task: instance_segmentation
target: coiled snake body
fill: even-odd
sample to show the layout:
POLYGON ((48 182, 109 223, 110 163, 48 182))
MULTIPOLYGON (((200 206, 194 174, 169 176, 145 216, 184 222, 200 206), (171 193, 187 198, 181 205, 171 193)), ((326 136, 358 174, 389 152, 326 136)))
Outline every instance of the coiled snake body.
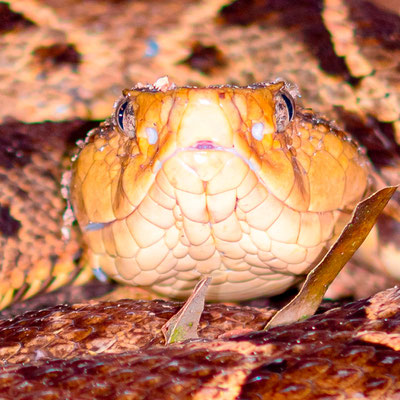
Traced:
MULTIPOLYGON (((143 286, 168 297, 186 298, 202 275, 212 276, 208 299, 229 301, 279 293, 300 280, 318 262, 346 222, 358 201, 378 187, 399 181, 399 88, 398 71, 400 18, 394 9, 384 9, 369 1, 352 0, 244 2, 207 1, 182 4, 167 0, 156 6, 150 2, 95 2, 89 8, 78 2, 55 3, 26 0, 0 5, 12 29, 0 37, 7 61, 3 64, 0 150, 1 307, 45 289, 54 289, 76 278, 79 249, 77 238, 82 235, 87 251, 82 259, 89 267, 77 278, 85 281, 90 268, 126 283, 143 286), (69 196, 82 233, 72 229, 67 243, 61 236, 61 214, 65 206, 58 194, 62 156, 79 123, 24 125, 8 120, 10 116, 26 122, 77 118, 105 118, 120 86, 129 87, 133 81, 154 82, 160 74, 169 74, 179 87, 164 80, 126 90, 116 103, 112 117, 88 134, 73 165, 69 196), (299 105, 296 88, 289 81, 298 83, 305 107, 310 106, 338 120, 338 125, 299 105), (365 147, 361 147, 339 125, 345 126, 365 147), (24 73, 14 77, 16 59, 24 73), (279 75, 283 77, 270 83, 254 84, 279 75)), ((167 398, 394 398, 399 395, 399 290, 394 289, 298 323, 264 332, 242 333, 262 329, 271 314, 267 310, 241 306, 207 305, 199 329, 200 340, 164 347, 160 328, 181 307, 178 303, 126 301, 58 306, 0 321, 0 398, 116 398, 120 399, 167 398)), ((355 261, 366 260, 374 283, 384 270, 398 277, 398 200, 396 196, 355 261)))

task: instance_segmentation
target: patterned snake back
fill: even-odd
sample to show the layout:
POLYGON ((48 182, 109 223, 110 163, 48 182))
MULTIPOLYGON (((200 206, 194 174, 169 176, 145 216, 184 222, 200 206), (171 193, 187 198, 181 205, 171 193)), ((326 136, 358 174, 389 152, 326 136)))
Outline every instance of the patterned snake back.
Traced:
MULTIPOLYGON (((68 242, 60 231, 65 204, 59 195, 61 175, 66 166, 62 160, 70 145, 108 116, 112 103, 124 87, 131 87, 138 82, 153 82, 161 75, 167 75, 180 86, 234 85, 245 86, 278 78, 298 85, 302 98, 295 98, 297 112, 290 117, 291 92, 272 89, 256 118, 244 119, 257 161, 264 152, 285 155, 271 166, 288 165, 282 193, 272 179, 268 187, 279 206, 296 220, 311 217, 302 207, 284 203, 292 193, 303 193, 309 208, 314 192, 298 184, 301 168, 314 171, 315 184, 326 170, 310 161, 315 150, 333 165, 346 165, 346 160, 326 149, 339 140, 357 178, 345 178, 338 172, 323 203, 335 202, 336 213, 328 207, 317 212, 333 216, 348 215, 343 203, 354 205, 365 188, 399 183, 400 35, 399 2, 375 0, 306 0, 196 1, 74 1, 13 0, 0 4, 0 104, 0 308, 44 290, 51 290, 74 280, 87 281, 91 269, 80 271, 76 261, 82 257, 79 233, 72 228, 68 242), (279 130, 275 113, 277 96, 283 101, 285 135, 265 135, 267 144, 256 140, 259 124, 279 130), (357 150, 341 131, 349 132, 364 148, 357 150), (323 113, 327 118, 315 118, 305 106, 323 113), (343 197, 342 182, 351 195, 343 197), (373 163, 366 166, 365 150, 373 163), (54 121, 26 126, 23 122, 37 122, 54 121), (306 147, 298 146, 299 137, 306 147)), ((298 323, 266 332, 244 333, 262 329, 271 312, 242 306, 207 305, 199 330, 201 340, 164 347, 159 327, 180 308, 175 302, 126 301, 58 306, 0 321, 0 399, 166 399, 219 398, 224 399, 397 398, 399 394, 399 290, 393 289, 298 323)), ((92 235, 105 234, 93 245, 95 257, 108 259, 107 272, 122 280, 153 285, 160 292, 185 296, 193 284, 193 268, 172 275, 169 263, 150 265, 157 273, 146 271, 141 264, 131 269, 116 261, 126 255, 113 243, 115 210, 124 222, 136 202, 123 194, 120 206, 113 204, 99 222, 79 211, 82 229, 92 235), (163 287, 159 281, 169 273, 163 287)), ((398 276, 399 196, 380 220, 364 251, 355 259, 356 294, 370 293, 387 284, 386 271, 398 276), (367 258, 366 269, 356 263, 367 258)), ((248 297, 254 288, 252 280, 264 283, 266 259, 249 239, 260 221, 255 217, 243 243, 235 274, 236 282, 222 281, 232 288, 229 297, 248 297), (244 284, 244 293, 237 293, 236 284, 244 284), (253 262, 252 271, 245 270, 247 262, 253 262)), ((120 117, 94 131, 85 148, 96 149, 97 164, 103 163, 102 145, 118 153, 112 138, 134 147, 129 109, 138 99, 136 88, 131 94, 135 99, 118 102, 120 117)), ((307 263, 290 258, 268 268, 279 284, 267 283, 270 293, 294 282, 307 263)), ((143 126, 140 147, 148 149, 145 159, 159 157, 146 142, 155 138, 154 126, 143 126)), ((196 229, 182 228, 194 240, 201 236, 202 213, 198 220, 181 208, 181 219, 196 222, 196 229)), ((281 241, 272 230, 274 254, 286 256, 292 243, 281 241)), ((321 236, 319 243, 306 242, 306 249, 324 247, 336 228, 321 236)), ((141 96, 151 114, 155 110, 147 103, 152 96, 168 97, 165 92, 151 94, 144 90, 141 96)), ((159 121, 141 106, 135 112, 143 115, 142 123, 159 121)), ((222 234, 214 236, 227 243, 218 256, 224 258, 230 243, 222 234)), ((200 94, 189 89, 181 91, 182 99, 200 94)), ((189 125, 196 128, 203 121, 202 114, 189 125)), ((202 91, 212 97, 221 89, 215 88, 202 91)), ((228 122, 234 124, 235 112, 226 112, 228 122)), ((222 298, 217 284, 213 293, 214 298, 222 298)), ((118 158, 128 165, 126 155, 119 153, 118 158)), ((187 259, 196 259, 195 246, 187 259)), ((239 162, 240 166, 251 170, 249 163, 239 162)), ((184 202, 180 187, 173 186, 184 202)), ((105 162, 117 160, 114 153, 105 162)), ((227 209, 215 208, 224 216, 227 209)), ((127 240, 137 240, 134 232, 127 240)), ((157 140, 163 133, 156 128, 157 140)), ((317 249, 311 258, 318 260, 317 249)))

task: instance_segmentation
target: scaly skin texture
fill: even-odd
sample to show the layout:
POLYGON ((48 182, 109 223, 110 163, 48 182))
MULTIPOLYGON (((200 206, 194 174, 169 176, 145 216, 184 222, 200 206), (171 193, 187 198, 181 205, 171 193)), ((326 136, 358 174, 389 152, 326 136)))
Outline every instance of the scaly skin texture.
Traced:
MULTIPOLYGON (((366 147, 376 169, 382 174, 384 182, 395 184, 399 181, 399 20, 398 3, 378 0, 289 0, 185 1, 75 1, 12 0, 0 5, 0 48, 0 118, 2 122, 0 145, 0 283, 1 307, 42 290, 63 284, 76 276, 80 245, 73 240, 67 246, 61 235, 63 204, 59 196, 63 152, 77 131, 87 134, 82 122, 29 125, 8 121, 9 117, 31 122, 84 118, 102 120, 109 115, 111 105, 122 89, 139 81, 151 82, 166 73, 179 85, 237 84, 244 85, 281 77, 299 86, 304 104, 335 120, 366 147)), ((260 314, 247 309, 207 306, 202 328, 212 320, 216 321, 216 336, 207 336, 210 340, 115 355, 103 354, 109 350, 128 349, 137 339, 160 343, 159 326, 179 307, 175 304, 117 302, 88 305, 66 306, 24 315, 1 324, 1 357, 17 363, 3 366, 0 375, 1 397, 9 399, 70 398, 223 398, 380 398, 397 398, 399 381, 398 291, 391 291, 298 324, 246 336, 238 341, 214 341, 223 327, 261 329, 260 314), (66 359, 72 348, 81 359, 66 359), (148 327, 154 328, 155 337, 148 337, 148 327), (89 351, 84 357, 80 352, 80 344, 89 351)), ((371 243, 368 279, 364 268, 356 270, 357 291, 375 285, 382 255, 391 257, 392 273, 398 274, 399 224, 391 213, 380 219, 371 243)), ((391 205, 398 206, 398 196, 391 205)))
MULTIPOLYGON (((330 120, 335 119, 367 147, 375 167, 383 177, 381 184, 397 184, 399 180, 398 118, 399 100, 398 72, 400 16, 392 9, 380 8, 381 1, 351 0, 312 0, 293 2, 289 0, 245 1, 188 1, 181 4, 174 1, 154 2, 129 1, 108 3, 90 0, 90 8, 74 0, 62 3, 36 0, 21 0, 0 4, 0 17, 4 23, 0 28, 0 45, 2 49, 0 84, 0 119, 5 122, 9 116, 24 121, 59 120, 78 117, 103 119, 109 114, 110 106, 123 87, 129 87, 138 81, 152 82, 162 74, 167 74, 178 84, 246 84, 281 77, 298 85, 305 105, 324 113, 330 120), (355 65, 368 66, 362 71, 353 69, 355 65), (21 73, 14 74, 16 65, 21 73)), ((0 150, 0 158, 11 161, 13 172, 1 166, 2 187, 0 192, 1 226, 0 253, 3 259, 0 274, 0 308, 48 288, 55 288, 75 278, 77 271, 73 263, 79 256, 79 244, 73 243, 66 247, 60 232, 55 232, 55 226, 62 226, 63 203, 59 199, 59 181, 64 164, 60 161, 67 142, 52 142, 53 136, 60 137, 63 125, 27 126, 9 123, 4 125, 0 150), (37 212, 37 201, 29 205, 26 193, 35 193, 35 199, 45 199, 54 206, 52 212, 37 212), (25 144, 36 142, 35 146, 21 149, 14 137, 17 133, 25 144), (19 168, 21 154, 30 154, 26 168, 19 168), (20 204, 10 206, 10 199, 20 204), (44 163, 39 161, 44 157, 49 159, 44 163), (57 157, 49 157, 51 151, 57 157)), ((392 214, 379 222, 375 237, 371 235, 368 253, 362 255, 372 279, 366 279, 367 285, 353 285, 344 278, 340 292, 365 296, 388 284, 382 275, 388 271, 398 277, 399 222, 392 214), (382 258, 391 262, 381 264, 382 258)), ((398 209, 399 195, 391 204, 398 209)), ((367 273, 358 267, 352 274, 367 273)), ((349 274, 341 273, 339 281, 349 274)))
POLYGON ((52 123, 30 126, 14 122, 0 126, 0 195, 1 199, 0 206, 0 309, 4 308, 12 302, 29 297, 46 288, 55 289, 74 279, 80 272, 76 262, 79 257, 80 251, 77 233, 71 230, 71 240, 65 241, 60 228, 65 204, 60 195, 60 183, 62 172, 60 161, 70 142, 74 140, 76 130, 88 128, 92 125, 78 121, 59 125, 52 123))
POLYGON ((285 82, 241 87, 176 88, 166 83, 164 88, 153 86, 124 91, 124 97, 117 102, 115 116, 89 135, 74 164, 71 186, 71 202, 90 252, 90 262, 93 268, 99 268, 112 278, 133 285, 150 287, 165 296, 187 298, 198 280, 205 276, 212 276, 206 299, 224 301, 240 300, 281 293, 296 282, 323 256, 332 240, 349 218, 351 210, 366 193, 370 165, 356 144, 344 133, 310 112, 298 111, 285 82), (282 96, 291 103, 289 109, 282 96))
POLYGON ((201 339, 165 347, 159 327, 178 310, 176 302, 136 302, 127 300, 113 303, 78 304, 74 306, 60 306, 37 312, 32 312, 9 321, 0 322, 0 334, 4 340, 0 347, 3 360, 8 359, 0 368, 0 394, 3 399, 28 400, 40 398, 103 399, 202 399, 206 398, 231 400, 266 399, 396 399, 400 393, 400 335, 399 322, 400 314, 399 289, 390 289, 366 300, 362 300, 291 325, 229 337, 238 329, 258 330, 271 315, 259 309, 243 308, 213 304, 206 307, 199 331, 201 339))

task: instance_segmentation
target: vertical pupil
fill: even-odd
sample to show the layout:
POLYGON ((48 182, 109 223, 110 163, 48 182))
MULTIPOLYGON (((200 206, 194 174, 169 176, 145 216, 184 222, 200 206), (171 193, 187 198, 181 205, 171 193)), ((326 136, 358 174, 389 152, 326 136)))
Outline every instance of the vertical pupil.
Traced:
POLYGON ((292 120, 294 114, 294 110, 292 101, 291 100, 286 94, 282 93, 282 97, 286 104, 288 111, 289 116, 289 120, 292 120))
POLYGON ((124 112, 128 104, 128 103, 126 100, 119 108, 117 116, 117 118, 119 126, 122 130, 124 130, 124 126, 123 122, 124 112))

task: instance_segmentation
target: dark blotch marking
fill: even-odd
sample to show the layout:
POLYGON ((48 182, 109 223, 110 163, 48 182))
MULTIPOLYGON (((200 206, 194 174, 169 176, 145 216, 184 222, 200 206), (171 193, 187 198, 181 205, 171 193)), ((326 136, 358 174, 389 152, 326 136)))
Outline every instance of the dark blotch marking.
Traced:
POLYGON ((380 8, 371 2, 363 0, 356 1, 349 2, 350 14, 351 19, 356 22, 356 33, 362 40, 370 44, 374 44, 378 46, 382 46, 388 50, 400 50, 400 15, 391 12, 380 8))
POLYGON ((99 126, 100 121, 92 121, 74 120, 76 121, 65 122, 65 126, 61 127, 60 131, 65 131, 68 135, 68 139, 67 137, 66 143, 68 147, 72 146, 75 147, 77 141, 81 139, 85 139, 87 132, 99 126))
POLYGON ((299 0, 295 2, 292 0, 237 0, 226 6, 222 7, 219 13, 219 19, 223 24, 232 25, 237 25, 266 24, 286 27, 291 33, 287 40, 292 40, 290 36, 294 38, 293 40, 303 40, 312 54, 319 60, 320 67, 329 74, 338 75, 352 84, 356 84, 358 80, 352 76, 345 63, 343 58, 336 55, 330 39, 330 35, 323 23, 321 16, 321 12, 323 8, 322 0, 299 0))
POLYGON ((339 119, 344 128, 348 132, 361 144, 367 149, 368 155, 374 164, 378 169, 382 167, 389 166, 395 167, 400 165, 400 146, 396 143, 394 127, 392 123, 381 122, 371 116, 364 118, 338 107, 336 110, 339 115, 339 119))
POLYGON ((0 206, 0 232, 3 236, 8 238, 11 237, 16 236, 21 226, 21 222, 13 218, 10 213, 10 209, 9 206, 0 206))
POLYGON ((222 52, 215 46, 206 46, 199 42, 195 42, 192 47, 191 55, 178 63, 187 65, 193 69, 197 70, 205 74, 210 74, 216 69, 225 67, 227 63, 226 59, 222 52))
MULTIPOLYGON (((59 123, 48 122, 40 124, 26 124, 18 122, 11 122, 0 125, 0 166, 7 170, 17 167, 21 168, 31 163, 33 154, 40 153, 45 157, 50 156, 54 148, 65 151, 75 148, 76 141, 85 137, 87 132, 99 124, 95 121, 86 121, 76 120, 59 123)), ((7 182, 7 176, 0 174, 0 183, 7 182)), ((51 171, 49 176, 54 180, 54 175, 51 171)), ((48 173, 43 170, 43 174, 48 173)))
POLYGON ((256 370, 253 373, 258 370, 259 374, 260 372, 264 373, 267 372, 267 373, 271 372, 280 373, 284 372, 287 368, 288 365, 287 360, 280 358, 276 359, 269 363, 264 364, 256 370))
POLYGON ((81 56, 73 44, 61 43, 57 43, 50 46, 45 47, 45 46, 36 48, 33 52, 39 63, 45 66, 58 66, 67 64, 72 66, 76 69, 78 65, 81 61, 81 56))
POLYGON ((31 162, 31 155, 35 150, 34 145, 30 137, 16 130, 16 131, 0 135, 0 166, 1 166, 7 169, 10 169, 14 167, 23 167, 31 162))
POLYGON ((6 2, 0 2, 0 33, 3 33, 12 31, 25 29, 36 25, 33 22, 25 18, 22 14, 13 12, 9 6, 6 2))

